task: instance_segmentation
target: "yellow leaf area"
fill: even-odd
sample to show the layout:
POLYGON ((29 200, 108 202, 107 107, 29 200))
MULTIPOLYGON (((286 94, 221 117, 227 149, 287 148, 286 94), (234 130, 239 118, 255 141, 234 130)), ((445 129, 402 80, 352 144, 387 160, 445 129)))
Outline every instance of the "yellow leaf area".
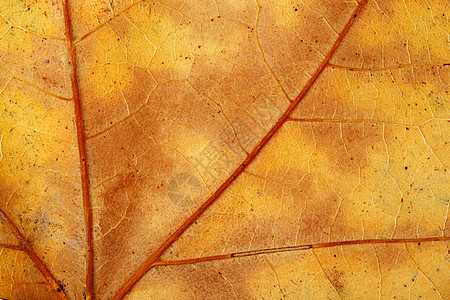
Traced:
POLYGON ((328 0, 324 1, 264 0, 134 0, 25 1, 0 1, 0 299, 309 299, 450 298, 450 232, 449 213, 450 191, 450 95, 449 1, 442 0, 328 0))

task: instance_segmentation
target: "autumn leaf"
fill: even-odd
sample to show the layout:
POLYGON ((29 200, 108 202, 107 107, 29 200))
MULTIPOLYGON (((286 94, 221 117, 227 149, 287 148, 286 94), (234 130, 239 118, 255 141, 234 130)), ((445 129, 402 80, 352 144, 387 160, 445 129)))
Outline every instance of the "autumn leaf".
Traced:
POLYGON ((161 0, 0 1, 0 299, 295 299, 450 298, 450 226, 448 221, 450 200, 450 123, 449 100, 450 78, 449 2, 445 0, 330 0, 322 1, 266 0, 161 0))

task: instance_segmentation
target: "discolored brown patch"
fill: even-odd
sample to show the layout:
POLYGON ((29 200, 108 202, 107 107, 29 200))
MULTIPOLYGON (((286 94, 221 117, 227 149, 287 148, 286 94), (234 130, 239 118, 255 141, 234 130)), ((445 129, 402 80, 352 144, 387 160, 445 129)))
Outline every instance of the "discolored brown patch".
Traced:
POLYGON ((136 267, 139 262, 138 258, 152 249, 151 243, 142 244, 138 247, 130 247, 137 234, 145 227, 150 225, 146 217, 144 221, 139 213, 143 210, 148 211, 153 210, 151 205, 148 201, 144 201, 149 182, 145 177, 136 173, 118 175, 118 176, 104 183, 92 192, 93 200, 97 204, 93 214, 94 218, 94 250, 97 254, 97 258, 94 262, 94 267, 97 271, 96 283, 98 295, 103 295, 108 286, 117 282, 114 275, 109 270, 113 269, 125 271, 127 266, 132 266, 136 267), (122 263, 126 261, 125 265, 122 263))
POLYGON ((166 116, 175 122, 187 126, 194 126, 218 117, 220 110, 210 99, 199 94, 186 83, 169 83, 167 84, 159 85, 153 94, 148 98, 148 105, 159 113, 166 116))
POLYGON ((153 77, 149 72, 148 69, 137 67, 133 67, 133 76, 129 83, 126 86, 123 91, 124 96, 127 103, 128 109, 133 112, 140 108, 147 100, 149 96, 154 90, 156 83, 153 77))
POLYGON ((90 176, 90 181, 91 185, 96 186, 101 182, 118 174, 129 173, 135 170, 136 166, 136 158, 129 149, 130 146, 125 144, 119 143, 114 141, 114 136, 112 136, 108 133, 104 133, 88 141, 88 147, 87 156, 90 168, 88 169, 90 176))
POLYGON ((130 30, 132 26, 132 25, 127 18, 123 15, 118 15, 118 16, 112 19, 111 20, 108 24, 108 25, 113 31, 117 37, 117 39, 122 41, 126 43, 130 40, 127 40, 131 37, 130 30))
POLYGON ((374 245, 375 250, 378 258, 380 262, 380 271, 382 274, 387 273, 394 269, 397 269, 403 266, 403 267, 411 263, 405 250, 404 245, 398 244, 400 245, 374 245))
POLYGON ((329 241, 331 228, 341 200, 337 194, 328 188, 326 188, 327 184, 326 180, 318 174, 316 175, 310 174, 305 177, 299 185, 300 185, 301 190, 307 197, 304 210, 299 218, 299 228, 297 233, 297 244, 305 244, 325 242, 329 241))
POLYGON ((329 279, 331 283, 336 289, 338 292, 342 292, 344 290, 345 286, 343 279, 344 272, 342 270, 334 269, 328 269, 330 270, 325 270, 325 271, 329 277, 329 279))
MULTIPOLYGON (((224 61, 217 61, 208 56, 199 54, 194 59, 189 77, 189 81, 197 91, 205 95, 211 95, 211 94, 220 82, 228 77, 230 72, 232 71, 233 65, 224 61), (205 69, 211 70, 205 73, 205 69)), ((223 102, 223 99, 217 99, 221 102, 223 102)))

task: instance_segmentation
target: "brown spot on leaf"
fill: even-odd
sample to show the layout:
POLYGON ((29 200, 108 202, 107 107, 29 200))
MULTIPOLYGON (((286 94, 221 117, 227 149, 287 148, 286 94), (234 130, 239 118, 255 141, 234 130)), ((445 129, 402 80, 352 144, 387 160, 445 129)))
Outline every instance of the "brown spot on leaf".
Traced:
POLYGON ((333 268, 334 269, 330 269, 326 270, 325 271, 329 277, 331 284, 339 291, 337 292, 341 292, 344 290, 345 286, 344 279, 343 281, 343 276, 345 272, 341 270, 333 268))

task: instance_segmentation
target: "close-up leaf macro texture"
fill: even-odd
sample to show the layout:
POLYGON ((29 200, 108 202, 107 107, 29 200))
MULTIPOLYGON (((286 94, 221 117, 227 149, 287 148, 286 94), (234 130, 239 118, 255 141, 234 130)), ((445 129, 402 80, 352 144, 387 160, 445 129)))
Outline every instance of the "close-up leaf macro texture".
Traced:
POLYGON ((450 299, 450 0, 0 0, 0 300, 100 299, 450 299))

